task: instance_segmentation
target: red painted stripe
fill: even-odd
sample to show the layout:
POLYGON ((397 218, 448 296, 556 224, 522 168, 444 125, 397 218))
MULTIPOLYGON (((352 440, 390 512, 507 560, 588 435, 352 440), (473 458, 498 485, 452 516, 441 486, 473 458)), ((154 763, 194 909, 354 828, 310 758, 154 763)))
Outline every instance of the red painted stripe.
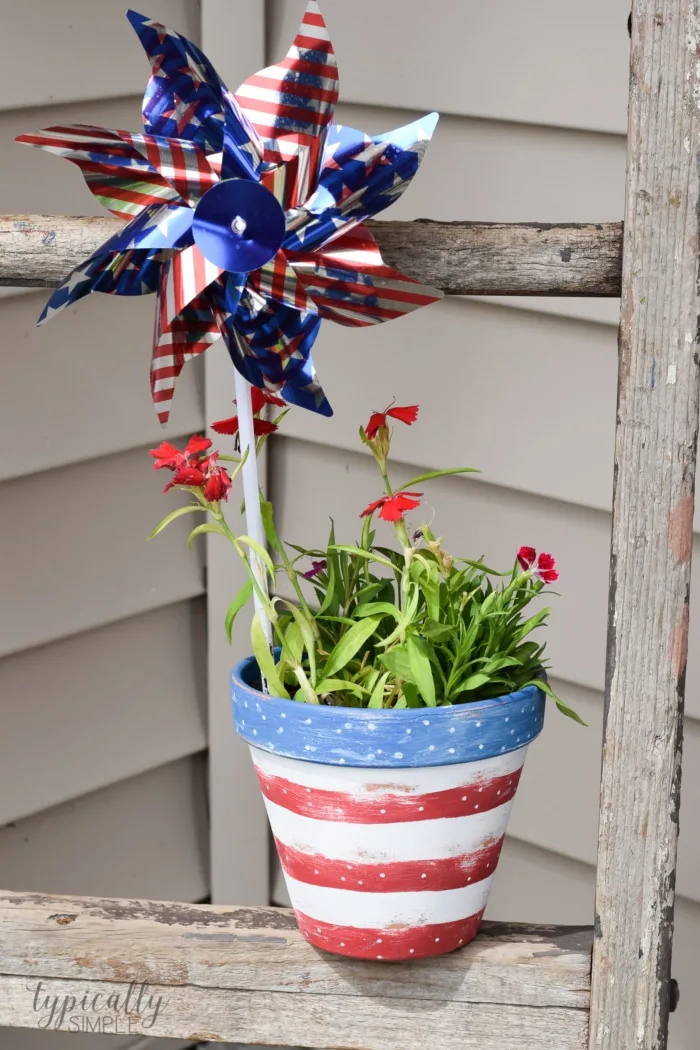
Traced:
POLYGON ((302 25, 309 25, 318 26, 323 28, 327 27, 322 15, 318 13, 311 12, 307 10, 304 14, 303 18, 302 25))
MULTIPOLYGON (((344 271, 348 273, 348 278, 342 280, 343 289, 355 294, 367 296, 376 293, 379 297, 399 303, 422 303, 427 305, 433 301, 434 297, 427 293, 416 291, 422 286, 408 279, 405 283, 405 290, 386 287, 379 284, 375 286, 360 283, 349 279, 351 275, 349 271, 344 271)), ((313 283, 318 286, 320 290, 337 287, 339 278, 333 278, 317 273, 308 276, 302 272, 302 279, 313 283)), ((380 279, 385 275, 374 272, 374 268, 367 268, 371 276, 380 279)), ((338 270, 344 270, 342 263, 334 267, 338 270)), ((389 279, 398 280, 394 271, 389 279)), ((351 305, 364 306, 363 302, 351 305)), ((332 267, 333 263, 329 261, 327 265, 332 267)), ((322 260, 319 265, 326 265, 322 260)), ((370 305, 367 309, 373 309, 370 305)))
POLYGON ((322 40, 315 36, 309 35, 304 35, 299 33, 294 42, 296 46, 300 49, 310 50, 327 54, 334 54, 330 40, 322 40))
POLYGON ((520 771, 454 788, 423 794, 397 794, 395 786, 367 783, 367 794, 352 794, 299 785, 285 778, 267 774, 256 766, 256 771, 262 792, 267 799, 292 812, 322 820, 362 824, 380 824, 466 816, 493 809, 512 799, 518 786, 520 771))
POLYGON ((306 853, 288 846, 275 839, 281 865, 286 874, 301 882, 320 886, 364 892, 407 892, 457 889, 490 877, 496 869, 503 842, 503 837, 477 850, 460 856, 420 861, 392 861, 388 863, 358 863, 352 864, 320 855, 306 853))
POLYGON ((295 914, 301 933, 312 944, 327 951, 355 958, 389 961, 412 960, 445 954, 469 943, 477 934, 484 910, 476 914, 454 922, 403 928, 375 929, 341 926, 320 922, 296 910, 295 914))
POLYGON ((247 97, 243 98, 245 111, 267 114, 274 116, 278 115, 312 125, 322 125, 328 122, 330 117, 327 111, 319 113, 316 109, 292 106, 270 101, 247 97))

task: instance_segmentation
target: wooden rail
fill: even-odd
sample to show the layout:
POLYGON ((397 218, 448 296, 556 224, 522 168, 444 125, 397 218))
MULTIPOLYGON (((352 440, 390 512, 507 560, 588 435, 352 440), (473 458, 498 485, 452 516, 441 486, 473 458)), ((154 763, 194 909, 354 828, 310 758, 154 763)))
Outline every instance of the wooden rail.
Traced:
POLYGON ((4 893, 0 894, 0 1025, 80 1032, 90 1031, 199 1040, 364 1050, 404 1050, 430 1040, 444 1050, 581 1050, 587 1044, 592 930, 587 927, 536 927, 487 923, 476 941, 458 952, 429 961, 406 964, 353 961, 317 951, 301 938, 292 913, 283 909, 243 908, 4 893))
MULTIPOLYGON (((387 263, 451 295, 473 295, 620 296, 621 279, 622 224, 503 224, 418 220, 414 222, 369 222, 387 263)), ((49 287, 57 285, 77 264, 88 257, 122 225, 119 219, 57 216, 0 215, 0 286, 49 287)))

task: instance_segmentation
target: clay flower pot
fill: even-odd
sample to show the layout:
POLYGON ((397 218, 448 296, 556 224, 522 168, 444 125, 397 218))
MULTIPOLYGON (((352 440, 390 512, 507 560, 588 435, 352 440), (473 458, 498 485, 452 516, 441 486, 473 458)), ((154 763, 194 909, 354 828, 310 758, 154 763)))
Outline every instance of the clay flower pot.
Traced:
POLYGON ((408 960, 447 953, 467 943, 476 935, 486 905, 528 745, 542 730, 545 696, 535 685, 497 699, 445 707, 378 711, 313 705, 267 696, 254 687, 260 676, 253 658, 243 661, 231 675, 235 729, 249 744, 292 904, 302 933, 315 946, 341 955, 378 960, 408 960))

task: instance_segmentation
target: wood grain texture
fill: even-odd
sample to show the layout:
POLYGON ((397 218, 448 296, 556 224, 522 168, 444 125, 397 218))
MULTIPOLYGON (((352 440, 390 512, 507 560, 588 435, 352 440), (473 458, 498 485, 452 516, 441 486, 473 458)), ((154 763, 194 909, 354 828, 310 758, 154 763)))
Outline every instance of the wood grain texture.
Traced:
POLYGON ((696 0, 634 0, 628 144, 628 173, 622 289, 606 695, 606 717, 601 800, 590 1048, 606 1050, 664 1050, 667 1035, 679 801, 700 374, 698 363, 698 175, 700 14, 696 0))
MULTIPOLYGON (((619 296, 620 289, 622 225, 618 223, 556 225, 531 223, 520 224, 418 221, 410 222, 369 222, 387 263, 451 295, 619 296)), ((0 286, 51 287, 56 285, 80 262, 85 259, 122 225, 119 219, 89 217, 0 215, 0 286)))
POLYGON ((587 927, 533 927, 487 923, 476 941, 458 952, 424 963, 381 965, 326 955, 309 946, 299 934, 292 913, 285 910, 194 905, 4 893, 0 897, 0 1026, 37 1027, 50 1011, 53 997, 74 997, 75 1003, 53 1027, 69 1031, 70 1017, 106 1014, 106 996, 121 994, 121 1017, 125 1020, 124 999, 131 983, 147 983, 152 1005, 134 1013, 132 1034, 224 1041, 373 1050, 401 1050, 424 1039, 427 1026, 445 1050, 536 1050, 540 1047, 581 1050, 586 1044, 592 930, 587 927))

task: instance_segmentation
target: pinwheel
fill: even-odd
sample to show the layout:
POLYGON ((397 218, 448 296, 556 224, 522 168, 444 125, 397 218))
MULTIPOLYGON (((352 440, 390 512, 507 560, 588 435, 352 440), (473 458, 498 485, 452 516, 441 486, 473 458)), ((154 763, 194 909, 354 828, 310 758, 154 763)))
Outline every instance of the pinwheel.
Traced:
POLYGON ((234 365, 242 452, 250 451, 243 475, 249 534, 262 544, 249 384, 280 396, 289 403, 330 416, 332 410, 316 375, 311 350, 323 318, 348 326, 366 326, 395 318, 439 299, 442 294, 387 266, 364 220, 386 208, 405 190, 417 170, 438 118, 436 113, 387 134, 375 136, 332 123, 339 88, 335 56, 317 2, 310 0, 295 42, 284 60, 251 76, 232 95, 199 48, 179 34, 130 10, 127 15, 149 57, 152 73, 143 102, 144 132, 135 133, 85 125, 57 126, 17 138, 77 163, 93 195, 126 223, 90 257, 73 270, 51 296, 39 320, 40 324, 93 290, 128 296, 156 292, 157 302, 151 369, 151 391, 161 423, 167 422, 176 380, 184 365, 222 335, 234 365))
POLYGON ((335 57, 317 2, 310 0, 297 38, 284 60, 253 75, 232 95, 201 51, 184 37, 132 11, 127 12, 153 67, 143 106, 144 133, 82 125, 58 126, 17 138, 69 159, 81 168, 90 191, 126 224, 68 276, 47 302, 40 324, 91 291, 128 295, 155 292, 158 298, 150 384, 160 420, 167 421, 176 379, 184 364, 222 335, 236 369, 253 385, 280 395, 289 403, 330 415, 332 411, 315 373, 311 350, 323 318, 345 325, 370 325, 395 318, 440 298, 442 294, 386 266, 364 220, 390 205, 409 186, 437 121, 435 113, 391 133, 375 136, 331 123, 339 90, 335 57))

